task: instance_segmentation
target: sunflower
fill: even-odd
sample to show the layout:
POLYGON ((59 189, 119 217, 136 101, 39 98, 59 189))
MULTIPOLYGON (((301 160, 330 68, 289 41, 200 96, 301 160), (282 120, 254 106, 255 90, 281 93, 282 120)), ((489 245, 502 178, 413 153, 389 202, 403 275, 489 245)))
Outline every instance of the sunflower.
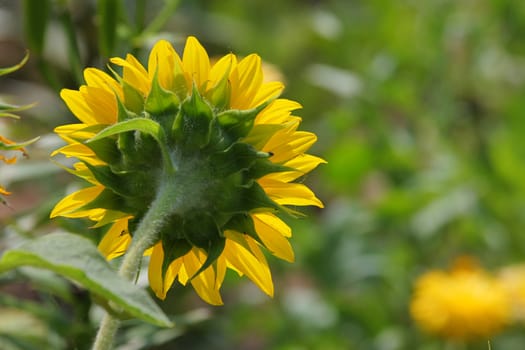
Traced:
POLYGON ((80 160, 69 171, 91 185, 64 197, 54 208, 50 217, 89 218, 98 227, 108 225, 108 229, 98 248, 109 260, 125 254, 134 238, 134 232, 160 195, 169 198, 158 220, 158 236, 145 253, 150 256, 148 275, 150 286, 158 298, 163 299, 176 280, 183 285, 190 283, 201 298, 211 304, 222 305, 220 288, 228 268, 246 276, 268 295, 273 296, 273 283, 264 250, 281 259, 292 262, 295 256, 289 241, 291 230, 282 217, 297 215, 294 206, 324 206, 307 186, 296 181, 325 161, 306 152, 316 140, 316 134, 298 130, 301 119, 291 113, 302 106, 297 102, 279 97, 284 87, 281 82, 265 82, 260 57, 254 53, 240 60, 231 53, 211 64, 206 51, 194 37, 188 37, 181 59, 169 42, 162 40, 156 43, 150 52, 147 69, 133 55, 109 60, 123 71, 120 76, 112 69, 113 77, 98 69, 88 67, 84 72, 85 84, 78 90, 63 89, 60 96, 81 123, 57 127, 55 131, 68 144, 53 153, 80 160))
POLYGON ((503 284, 496 278, 467 259, 460 259, 451 271, 434 270, 426 273, 417 280, 415 287, 415 292, 411 302, 410 309, 412 317, 421 328, 433 334, 449 339, 467 341, 476 339, 485 340, 495 334, 510 322, 510 304, 503 284))

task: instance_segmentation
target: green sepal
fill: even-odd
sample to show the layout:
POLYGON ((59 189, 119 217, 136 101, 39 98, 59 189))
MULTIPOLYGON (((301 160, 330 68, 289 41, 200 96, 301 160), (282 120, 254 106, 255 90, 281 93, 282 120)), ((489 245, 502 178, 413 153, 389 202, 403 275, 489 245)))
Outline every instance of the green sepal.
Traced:
POLYGON ((244 174, 247 178, 254 179, 258 179, 268 174, 273 173, 284 172, 289 171, 293 171, 296 169, 283 165, 274 163, 267 159, 256 159, 250 167, 250 168, 246 170, 244 174))
POLYGON ((230 220, 226 224, 223 228, 225 230, 233 230, 240 233, 248 235, 253 238, 257 241, 262 244, 262 242, 257 232, 256 231, 254 223, 252 218, 249 214, 245 213, 240 213, 232 216, 230 220))
POLYGON ((231 94, 231 84, 228 78, 229 74, 225 74, 221 80, 217 83, 215 87, 211 89, 207 96, 211 104, 215 109, 217 111, 222 111, 229 107, 229 105, 231 94))
POLYGON ((65 233, 53 233, 34 239, 6 252, 0 260, 0 273, 24 266, 31 266, 52 271, 77 282, 93 294, 97 296, 96 300, 103 300, 103 306, 110 308, 112 313, 123 316, 129 315, 159 326, 172 326, 172 323, 146 292, 131 282, 124 279, 115 272, 100 253, 97 248, 90 240, 76 235, 65 233))
MULTIPOLYGON (((266 210, 273 210, 277 211, 282 210, 282 207, 269 198, 259 184, 255 181, 251 181, 247 184, 236 188, 231 191, 236 191, 231 196, 237 199, 235 200, 228 200, 220 201, 217 205, 220 211, 233 214, 247 212, 259 209, 266 210)), ((225 197, 227 197, 228 193, 224 193, 225 197)))
MULTIPOLYGON (((167 143, 166 136, 160 124, 153 120, 148 118, 139 117, 117 123, 106 128, 86 142, 91 142, 117 134, 125 133, 131 131, 139 131, 154 138, 157 142, 161 152, 166 171, 171 172, 175 172, 167 147, 167 143)), ((125 148, 127 146, 129 151, 133 152, 135 150, 129 148, 132 145, 128 143, 133 141, 129 136, 125 136, 128 144, 124 144, 125 148)), ((123 146, 119 141, 119 147, 123 146)))
POLYGON ((144 110, 153 115, 156 115, 170 113, 176 113, 180 104, 180 100, 176 94, 161 87, 158 81, 158 69, 155 73, 152 83, 151 90, 148 96, 145 101, 144 110))
POLYGON ((180 141, 183 146, 189 149, 197 149, 202 148, 208 144, 210 140, 211 128, 211 123, 214 116, 213 111, 194 86, 193 92, 190 98, 185 100, 181 106, 181 111, 175 119, 173 129, 175 138, 180 141))
POLYGON ((124 178, 114 173, 109 166, 93 166, 87 162, 83 162, 88 168, 94 176, 98 182, 102 184, 107 188, 111 190, 117 194, 124 197, 132 197, 134 194, 129 191, 125 186, 126 182, 124 178))
POLYGON ((76 210, 79 211, 94 209, 103 208, 109 210, 114 210, 128 213, 132 213, 133 209, 129 207, 123 197, 120 196, 111 190, 106 188, 92 201, 76 210))
POLYGON ((227 110, 217 115, 217 119, 224 133, 228 136, 231 141, 235 141, 243 137, 247 136, 253 127, 256 116, 267 106, 269 102, 266 102, 250 110, 227 110))
POLYGON ((277 131, 284 128, 286 124, 259 124, 254 126, 250 132, 246 137, 242 139, 242 141, 250 144, 258 149, 262 149, 266 144, 274 135, 277 131))
POLYGON ((97 140, 84 144, 94 152, 99 159, 109 164, 116 164, 120 162, 121 158, 121 154, 117 146, 117 139, 109 137, 97 140))
POLYGON ((268 154, 257 150, 250 145, 245 143, 236 142, 227 149, 221 152, 214 153, 210 160, 210 163, 215 175, 218 177, 222 177, 227 176, 233 173, 249 169, 257 159, 266 158, 270 155, 268 154))
POLYGON ((209 242, 214 240, 215 237, 219 237, 221 233, 220 229, 212 216, 207 214, 193 215, 189 212, 183 219, 183 232, 187 241, 194 246, 205 249, 209 246, 209 242))
POLYGON ((121 122, 126 120, 136 118, 140 115, 127 109, 124 102, 123 102, 117 94, 115 94, 117 101, 117 118, 118 122, 121 122))
POLYGON ((169 234, 163 234, 162 241, 161 240, 164 253, 164 257, 162 265, 162 276, 164 277, 170 264, 175 260, 187 254, 192 248, 191 244, 190 244, 184 239, 175 239, 169 234))
POLYGON ((203 248, 206 252, 207 256, 205 261, 199 269, 194 275, 190 277, 190 280, 194 278, 199 274, 204 271, 216 261, 220 256, 224 250, 225 246, 226 239, 222 237, 218 236, 214 239, 209 241, 207 247, 203 248))
POLYGON ((124 104, 127 109, 139 115, 144 109, 144 98, 143 94, 123 79, 120 81, 123 87, 124 99, 124 104))

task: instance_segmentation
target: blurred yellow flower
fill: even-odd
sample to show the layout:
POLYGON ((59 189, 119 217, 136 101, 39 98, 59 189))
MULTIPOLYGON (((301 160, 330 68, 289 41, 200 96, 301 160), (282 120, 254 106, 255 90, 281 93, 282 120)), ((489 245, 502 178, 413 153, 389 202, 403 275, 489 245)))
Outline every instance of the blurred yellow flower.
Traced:
POLYGON ((228 54, 212 65, 205 50, 194 37, 188 37, 182 59, 168 42, 161 40, 151 49, 147 69, 133 56, 111 59, 112 64, 122 67, 123 74, 115 79, 97 69, 89 68, 84 71, 85 83, 79 90, 62 90, 61 97, 81 123, 57 127, 56 132, 69 144, 54 152, 79 159, 71 172, 89 182, 91 186, 73 193, 61 200, 50 216, 87 217, 96 222, 96 226, 111 225, 98 247, 109 260, 125 253, 132 239, 134 229, 144 216, 159 191, 174 191, 173 211, 164 214, 159 240, 150 247, 149 283, 156 295, 163 300, 176 279, 184 285, 190 282, 201 298, 212 304, 223 304, 219 291, 228 268, 248 277, 268 295, 273 295, 273 285, 269 268, 261 246, 280 259, 294 261, 294 253, 288 240, 292 230, 276 215, 280 212, 295 214, 285 205, 300 206, 311 205, 322 207, 322 203, 307 186, 294 181, 312 170, 325 160, 305 153, 316 140, 316 134, 297 130, 301 120, 290 113, 301 107, 297 102, 278 98, 284 87, 280 82, 264 82, 260 56, 253 54, 238 61, 235 55, 228 54), (100 132, 106 136, 87 142, 100 132))
POLYGON ((412 317, 421 328, 429 333, 449 339, 458 340, 487 339, 499 331, 510 322, 510 305, 504 288, 500 281, 474 264, 462 260, 449 271, 442 271, 436 270, 425 273, 415 282, 415 291, 410 306, 410 310, 412 317))

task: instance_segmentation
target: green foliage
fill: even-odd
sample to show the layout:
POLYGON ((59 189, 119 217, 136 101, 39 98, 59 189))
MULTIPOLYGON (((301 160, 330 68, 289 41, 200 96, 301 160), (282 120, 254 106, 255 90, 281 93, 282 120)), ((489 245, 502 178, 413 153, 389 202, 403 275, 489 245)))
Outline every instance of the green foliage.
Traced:
POLYGON ((107 307, 109 312, 115 313, 128 317, 134 317, 161 326, 168 327, 173 325, 146 292, 130 282, 118 276, 114 270, 107 263, 95 246, 88 240, 79 236, 63 233, 47 234, 39 239, 32 240, 17 248, 10 250, 3 255, 0 261, 0 273, 21 266, 33 266, 49 270, 71 279, 79 283, 96 297, 102 298, 105 307, 107 307))
MULTIPOLYGON (((196 34, 213 55, 231 52, 242 56, 254 52, 280 69, 287 85, 284 96, 301 102, 304 108, 296 113, 303 118, 303 129, 316 131, 319 139, 312 152, 325 158, 329 163, 304 179, 325 203, 326 209, 308 212, 308 217, 293 223, 296 263, 290 266, 270 258, 277 295, 270 301, 246 284, 227 278, 223 285, 225 307, 204 309, 210 319, 192 322, 186 317, 174 338, 163 338, 160 330, 152 327, 134 335, 136 325, 127 324, 116 343, 139 341, 144 348, 161 349, 370 349, 439 349, 458 346, 424 334, 412 323, 407 309, 414 279, 429 268, 446 268, 458 255, 471 254, 490 270, 524 261, 525 145, 524 130, 525 58, 525 3, 508 0, 351 1, 343 0, 315 1, 136 1, 119 2, 117 16, 109 17, 110 0, 76 13, 77 36, 86 53, 81 64, 106 67, 100 56, 114 56, 132 52, 145 61, 149 46, 159 35, 179 46, 187 33, 196 34), (104 22, 103 31, 90 30, 95 17, 104 22)), ((0 232, 0 246, 16 237, 31 237, 48 225, 45 211, 74 186, 70 180, 20 165, 3 168, 0 180, 9 179, 9 189, 39 188, 39 209, 32 212, 21 210, 10 213, 0 232)), ((34 311, 0 302, 9 314, 20 313, 23 321, 45 326, 56 336, 49 347, 67 347, 62 339, 75 338, 47 319, 36 317, 34 311)), ((174 288, 160 306, 167 313, 181 315, 191 309, 204 310, 185 288, 174 288)), ((516 325, 490 340, 492 349, 520 349, 525 343, 523 325, 516 325)), ((98 138, 119 136, 119 147, 123 149, 136 130, 159 136, 135 114, 125 129, 108 129, 98 138)), ((39 126, 44 134, 66 119, 55 107, 52 118, 37 111, 30 123, 11 126, 23 134, 44 117, 51 119, 39 126)), ((62 219, 53 223, 96 240, 105 232, 102 228, 86 229, 90 224, 62 219)), ((145 98, 132 87, 127 87, 119 121, 129 118, 126 108, 137 113, 145 98)), ((61 87, 77 87, 71 69, 46 62, 60 74, 53 74, 61 87)), ((245 188, 242 197, 260 207, 265 198, 259 187, 245 188)), ((37 154, 26 162, 40 169, 49 152, 34 146, 37 154)), ((44 30, 30 29, 25 47, 38 46, 44 30)), ((146 101, 147 111, 153 113, 174 108, 151 99, 146 101)), ((263 157, 250 164, 253 177, 264 174, 266 163, 263 157)), ((251 132, 249 143, 264 143, 267 132, 262 125, 260 132, 251 132)), ((250 231, 250 223, 234 216, 229 224, 250 231)), ((486 341, 464 346, 469 349, 487 349, 486 341)), ((45 15, 47 8, 32 26, 44 28, 45 15)), ((57 298, 67 304, 79 305, 79 299, 66 299, 63 294, 57 298)), ((78 326, 87 331, 93 326, 88 318, 78 326)), ((50 303, 26 299, 51 311, 50 303)), ((243 135, 243 130, 232 130, 232 139, 243 135)), ((219 160, 227 162, 231 155, 225 152, 219 160)), ((248 149, 230 149, 236 156, 248 149)), ((47 294, 35 285, 39 296, 47 294)), ((28 279, 17 275, 14 281, 28 279)))

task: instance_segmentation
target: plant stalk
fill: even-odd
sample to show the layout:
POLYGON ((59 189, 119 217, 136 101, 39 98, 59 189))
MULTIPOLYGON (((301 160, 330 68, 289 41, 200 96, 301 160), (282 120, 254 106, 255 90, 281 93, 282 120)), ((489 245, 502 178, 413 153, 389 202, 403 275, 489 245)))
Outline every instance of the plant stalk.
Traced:
MULTIPOLYGON (((138 272, 145 250, 157 242, 159 237, 159 232, 163 225, 166 214, 173 210, 173 192, 169 190, 168 186, 160 186, 156 199, 152 202, 151 206, 139 224, 133 236, 132 242, 125 255, 119 270, 119 275, 124 278, 131 281, 134 279, 138 272)), ((120 320, 112 314, 108 313, 103 318, 92 348, 94 350, 107 350, 112 349, 114 339, 117 331, 120 325, 120 320)))

